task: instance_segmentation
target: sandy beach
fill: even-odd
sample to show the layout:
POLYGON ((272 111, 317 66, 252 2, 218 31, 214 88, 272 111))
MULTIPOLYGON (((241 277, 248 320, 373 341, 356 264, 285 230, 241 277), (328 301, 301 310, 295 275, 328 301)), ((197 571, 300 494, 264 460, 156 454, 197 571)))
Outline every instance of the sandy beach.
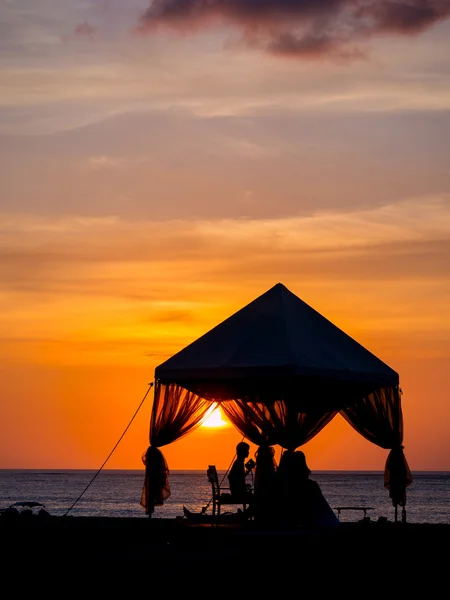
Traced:
POLYGON ((353 523, 340 526, 336 529, 281 531, 261 530, 248 523, 244 526, 224 525, 217 528, 206 525, 192 525, 182 520, 170 519, 51 517, 44 520, 0 520, 1 550, 4 579, 27 594, 50 597, 68 593, 85 596, 134 594, 202 597, 252 594, 264 598, 281 598, 311 593, 324 597, 344 596, 348 598, 416 594, 419 589, 429 597, 440 592, 446 584, 446 552, 450 531, 450 525, 377 523, 353 523))
POLYGON ((218 528, 207 524, 192 524, 184 519, 155 519, 79 517, 9 518, 3 516, 0 520, 3 564, 12 563, 25 551, 34 563, 53 564, 60 562, 82 565, 103 561, 112 564, 167 563, 180 566, 199 561, 203 564, 231 561, 246 562, 255 560, 260 564, 282 563, 293 559, 309 566, 319 562, 346 569, 350 565, 367 566, 368 561, 386 562, 388 557, 397 564, 409 563, 409 568, 431 562, 437 566, 443 559, 443 550, 449 541, 450 525, 365 522, 345 523, 333 528, 285 530, 263 529, 250 522, 243 524, 221 524, 218 528))

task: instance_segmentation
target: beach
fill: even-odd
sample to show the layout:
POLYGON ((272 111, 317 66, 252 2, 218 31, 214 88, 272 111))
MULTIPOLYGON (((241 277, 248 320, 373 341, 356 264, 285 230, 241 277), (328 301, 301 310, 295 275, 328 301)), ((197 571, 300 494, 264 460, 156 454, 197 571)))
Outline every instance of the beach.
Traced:
POLYGON ((184 519, 150 519, 94 517, 8 517, 4 515, 0 519, 3 562, 14 562, 24 549, 35 563, 52 564, 60 562, 83 565, 101 561, 113 564, 158 562, 176 564, 199 561, 206 563, 228 560, 239 561, 256 560, 260 564, 284 561, 294 559, 310 565, 319 560, 338 566, 365 564, 370 558, 385 561, 388 557, 417 566, 425 561, 440 561, 449 538, 450 526, 441 524, 377 523, 363 520, 352 523, 343 523, 337 527, 289 530, 264 529, 251 522, 240 524, 193 524, 184 519))
POLYGON ((281 598, 313 592, 321 597, 343 595, 347 598, 415 594, 421 589, 429 597, 440 592, 446 584, 446 549, 450 532, 450 525, 435 524, 369 523, 346 523, 336 528, 313 530, 279 531, 259 529, 250 523, 243 525, 192 525, 182 519, 158 519, 83 517, 57 517, 8 520, 1 517, 0 522, 1 550, 4 579, 14 583, 14 589, 46 597, 58 596, 62 593, 89 595, 152 594, 201 598, 214 594, 231 595, 256 594, 262 598, 281 598))
POLYGON ((127 589, 144 581, 164 581, 169 591, 179 588, 181 593, 196 595, 194 578, 204 587, 205 580, 213 579, 208 585, 228 589, 234 579, 239 588, 249 585, 253 591, 262 583, 261 596, 273 585, 277 597, 304 576, 322 591, 330 586, 333 595, 339 590, 346 594, 360 586, 359 578, 363 575, 365 589, 380 588, 380 594, 394 589, 415 592, 419 581, 429 591, 442 582, 446 572, 443 566, 450 530, 448 519, 448 474, 431 474, 417 475, 410 494, 406 523, 394 522, 393 509, 381 484, 381 474, 334 473, 316 475, 334 506, 356 502, 373 507, 365 521, 361 511, 341 514, 342 522, 338 527, 284 531, 259 527, 252 521, 237 523, 225 522, 214 528, 210 523, 195 523, 183 517, 183 503, 198 511, 209 499, 210 489, 204 473, 181 472, 172 474, 173 490, 169 503, 156 509, 152 519, 146 518, 138 501, 143 474, 136 472, 103 472, 95 481, 86 498, 67 515, 67 510, 93 476, 90 472, 9 472, 3 472, 4 508, 19 498, 42 501, 47 509, 46 516, 0 513, 1 563, 6 574, 31 569, 36 575, 26 579, 14 577, 15 584, 30 585, 33 595, 40 587, 45 594, 52 585, 60 595, 57 579, 64 572, 65 585, 82 586, 81 593, 91 590, 94 580, 99 593, 104 594, 105 586, 116 592, 116 582, 122 580, 127 589), (413 516, 420 518, 422 522, 412 521, 413 516))

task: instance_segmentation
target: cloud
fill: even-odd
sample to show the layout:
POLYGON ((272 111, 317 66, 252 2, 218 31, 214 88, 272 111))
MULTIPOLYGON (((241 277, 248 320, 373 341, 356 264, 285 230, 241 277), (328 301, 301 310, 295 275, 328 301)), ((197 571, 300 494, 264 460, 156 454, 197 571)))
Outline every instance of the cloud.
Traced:
POLYGON ((94 170, 114 170, 119 169, 123 167, 125 161, 122 159, 113 158, 103 155, 93 156, 89 157, 88 163, 90 168, 94 170))
POLYGON ((319 2, 315 0, 247 0, 154 0, 140 18, 137 30, 141 33, 151 32, 163 28, 186 34, 218 26, 230 26, 241 33, 241 41, 250 47, 260 49, 270 53, 294 57, 327 57, 354 58, 363 54, 360 47, 369 37, 384 35, 410 35, 420 33, 450 16, 450 3, 446 0, 323 0, 319 2))
POLYGON ((83 37, 92 40, 94 36, 98 29, 97 27, 91 25, 86 21, 77 25, 74 29, 74 35, 77 37, 83 37))
MULTIPOLYGON (((321 275, 340 277, 347 272, 348 262, 364 264, 364 260, 377 261, 380 276, 407 268, 415 268, 424 273, 432 269, 446 274, 450 234, 450 207, 448 195, 410 199, 373 209, 362 209, 349 212, 335 211, 322 211, 303 216, 267 220, 234 219, 190 222, 174 220, 164 222, 140 221, 127 221, 115 216, 95 218, 69 216, 52 219, 30 215, 0 215, 0 281, 22 288, 28 283, 34 285, 44 277, 73 277, 87 268, 91 272, 99 270, 103 284, 106 275, 140 277, 144 266, 148 277, 155 279, 181 273, 187 278, 195 270, 220 270, 227 263, 233 270, 242 267, 244 261, 250 270, 256 264, 268 273, 279 271, 280 265, 290 265, 290 269, 314 272, 320 263, 321 275), (442 260, 428 259, 431 255, 435 258, 438 247, 443 253, 442 260)), ((367 277, 374 278, 376 273, 371 270, 367 277)))
POLYGON ((450 282, 448 268, 450 257, 450 213, 449 196, 413 198, 383 207, 349 212, 318 212, 302 217, 253 221, 245 219, 187 222, 179 219, 164 222, 128 221, 118 217, 100 218, 77 217, 53 218, 34 215, 0 214, 0 354, 3 360, 34 359, 64 361, 122 360, 147 355, 150 348, 169 355, 182 347, 263 291, 280 281, 331 319, 352 325, 356 333, 371 329, 381 340, 385 332, 400 332, 423 351, 430 339, 434 340, 434 351, 445 353, 448 349, 450 282), (442 350, 435 349, 442 339, 442 350))

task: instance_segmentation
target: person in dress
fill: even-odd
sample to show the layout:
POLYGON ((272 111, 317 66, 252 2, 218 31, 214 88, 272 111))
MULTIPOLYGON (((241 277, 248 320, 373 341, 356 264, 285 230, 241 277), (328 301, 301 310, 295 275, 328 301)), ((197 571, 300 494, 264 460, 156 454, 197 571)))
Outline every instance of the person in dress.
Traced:
POLYGON ((334 526, 339 525, 339 520, 325 498, 318 483, 310 478, 311 471, 307 465, 305 454, 301 450, 293 451, 286 450, 282 455, 277 472, 277 490, 279 499, 281 520, 282 525, 286 527, 311 527, 334 526))
POLYGON ((276 496, 276 481, 277 463, 275 457, 275 449, 271 446, 265 445, 261 445, 256 452, 256 461, 254 487, 254 520, 267 525, 272 524, 277 507, 276 496))

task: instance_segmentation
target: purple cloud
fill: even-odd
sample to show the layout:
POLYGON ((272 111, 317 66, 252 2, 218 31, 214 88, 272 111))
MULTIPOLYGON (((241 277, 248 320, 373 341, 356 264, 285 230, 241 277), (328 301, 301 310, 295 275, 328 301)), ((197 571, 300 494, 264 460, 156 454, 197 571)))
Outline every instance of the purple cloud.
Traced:
POLYGON ((91 26, 86 20, 85 22, 78 24, 74 29, 74 34, 75 36, 86 37, 90 39, 94 39, 93 38, 98 29, 97 27, 93 26, 91 26))
POLYGON ((327 55, 353 57, 361 54, 358 46, 370 37, 384 35, 410 35, 420 33, 433 25, 450 17, 450 0, 155 0, 140 18, 138 30, 143 33, 164 28, 185 34, 221 24, 231 25, 241 33, 242 41, 252 47, 260 48, 267 52, 297 57, 317 57, 327 55))

